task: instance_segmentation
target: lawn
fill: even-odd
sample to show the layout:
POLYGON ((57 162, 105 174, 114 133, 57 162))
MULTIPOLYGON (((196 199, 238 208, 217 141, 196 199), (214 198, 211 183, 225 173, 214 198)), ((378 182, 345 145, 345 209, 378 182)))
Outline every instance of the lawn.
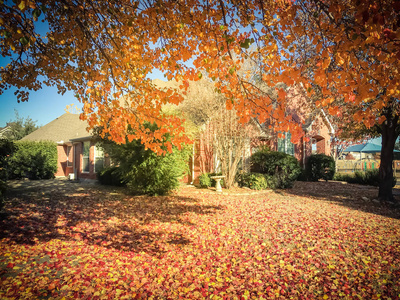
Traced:
POLYGON ((186 187, 174 195, 163 197, 129 196, 111 190, 89 187, 67 194, 34 192, 10 195, 0 225, 0 299, 7 299, 211 299, 400 299, 400 212, 371 201, 377 189, 331 182, 299 183, 292 190, 273 192, 256 192, 236 189, 228 194, 218 194, 213 191, 186 187))

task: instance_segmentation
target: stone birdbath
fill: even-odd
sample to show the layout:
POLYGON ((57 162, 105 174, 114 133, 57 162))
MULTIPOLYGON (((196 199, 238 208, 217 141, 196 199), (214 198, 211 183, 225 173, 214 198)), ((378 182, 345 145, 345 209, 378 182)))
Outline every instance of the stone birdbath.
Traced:
POLYGON ((215 180, 216 182, 216 192, 222 192, 222 188, 220 183, 221 179, 225 178, 225 176, 211 176, 210 178, 215 180))

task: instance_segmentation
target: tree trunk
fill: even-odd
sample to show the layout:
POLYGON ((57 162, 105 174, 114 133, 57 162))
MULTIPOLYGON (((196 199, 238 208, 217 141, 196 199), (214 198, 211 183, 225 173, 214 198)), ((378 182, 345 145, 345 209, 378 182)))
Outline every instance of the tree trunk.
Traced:
POLYGON ((389 115, 386 120, 382 125, 382 140, 381 157, 381 161, 379 171, 379 176, 380 180, 379 187, 379 192, 378 197, 380 201, 387 202, 393 202, 394 200, 392 191, 393 173, 393 152, 395 143, 398 136, 397 130, 398 122, 398 116, 392 117, 389 115))

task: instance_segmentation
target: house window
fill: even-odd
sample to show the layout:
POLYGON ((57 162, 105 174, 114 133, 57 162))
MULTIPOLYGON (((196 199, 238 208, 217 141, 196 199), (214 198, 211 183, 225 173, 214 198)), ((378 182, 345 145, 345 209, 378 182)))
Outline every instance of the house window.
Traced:
POLYGON ((95 172, 101 171, 104 167, 104 163, 105 159, 104 158, 104 152, 102 147, 101 146, 95 145, 94 158, 95 162, 94 163, 95 172))
POLYGON ((72 146, 67 146, 66 152, 67 160, 67 165, 68 167, 72 167, 73 166, 72 155, 72 146))
POLYGON ((283 152, 287 154, 295 156, 294 155, 294 145, 291 141, 291 136, 290 132, 288 132, 284 134, 286 136, 283 138, 279 138, 278 141, 278 150, 279 152, 283 152))
POLYGON ((84 142, 83 143, 83 149, 82 166, 82 172, 89 172, 89 160, 90 146, 90 142, 88 141, 84 142))
POLYGON ((311 138, 311 142, 312 152, 313 155, 318 153, 317 150, 317 140, 315 138, 311 138))

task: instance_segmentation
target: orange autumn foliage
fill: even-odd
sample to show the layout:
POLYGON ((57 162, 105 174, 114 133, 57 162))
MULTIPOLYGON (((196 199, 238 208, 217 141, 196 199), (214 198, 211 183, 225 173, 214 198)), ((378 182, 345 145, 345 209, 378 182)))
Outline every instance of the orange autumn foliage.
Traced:
POLYGON ((188 88, 188 81, 194 81, 206 76, 215 83, 216 89, 228 99, 227 108, 236 110, 244 123, 252 117, 273 122, 275 131, 293 130, 293 140, 298 140, 302 133, 298 125, 288 114, 284 92, 280 90, 278 100, 270 98, 256 84, 260 81, 270 86, 280 83, 301 85, 308 94, 311 108, 325 107, 330 114, 339 115, 350 107, 355 111, 353 118, 369 127, 382 121, 381 114, 389 106, 398 114, 397 100, 400 92, 399 81, 400 36, 399 5, 395 0, 375 1, 338 0, 334 1, 224 1, 220 0, 112 1, 23 1, 0 3, 1 56, 10 58, 10 63, 1 69, 0 93, 12 86, 17 87, 17 101, 26 101, 30 95, 27 90, 37 90, 45 86, 57 86, 60 94, 72 89, 84 105, 82 118, 87 120, 91 128, 99 126, 116 142, 123 142, 128 129, 131 138, 140 138, 146 146, 160 152, 156 137, 166 133, 173 133, 172 142, 176 146, 188 141, 180 118, 163 114, 161 108, 167 103, 179 104, 183 99, 182 94, 172 90, 163 90, 153 84, 149 77, 153 70, 159 70, 169 79, 175 79, 183 89, 188 88), (158 123, 160 130, 153 133, 147 132, 141 124, 146 121, 158 123), (241 65, 249 59, 254 61, 256 66, 251 74, 241 71, 241 65), (48 26, 48 30, 39 30, 41 20, 48 26), (121 106, 121 96, 128 101, 121 106))

